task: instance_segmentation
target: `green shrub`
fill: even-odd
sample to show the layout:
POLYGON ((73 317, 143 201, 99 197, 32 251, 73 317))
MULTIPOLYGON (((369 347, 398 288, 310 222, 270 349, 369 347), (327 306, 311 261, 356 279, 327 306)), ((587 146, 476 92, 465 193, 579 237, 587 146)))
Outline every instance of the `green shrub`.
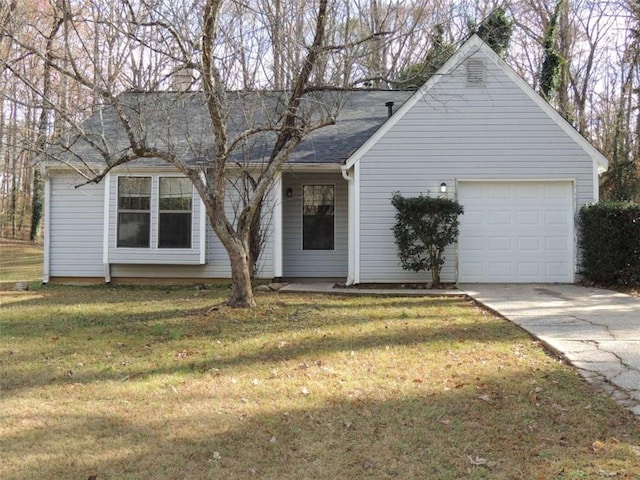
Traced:
POLYGON ((580 228, 579 245, 582 251, 581 272, 586 280, 606 285, 631 287, 640 285, 640 205, 628 202, 604 202, 582 207, 579 214, 580 228))
POLYGON ((445 259, 442 255, 444 248, 456 241, 459 231, 459 223, 458 218, 463 212, 463 207, 456 201, 444 198, 433 198, 422 195, 415 197, 404 197, 396 191, 393 195, 391 202, 396 209, 396 223, 393 230, 401 263, 403 269, 417 272, 425 270, 431 270, 433 287, 437 287, 440 283, 440 272, 445 259))

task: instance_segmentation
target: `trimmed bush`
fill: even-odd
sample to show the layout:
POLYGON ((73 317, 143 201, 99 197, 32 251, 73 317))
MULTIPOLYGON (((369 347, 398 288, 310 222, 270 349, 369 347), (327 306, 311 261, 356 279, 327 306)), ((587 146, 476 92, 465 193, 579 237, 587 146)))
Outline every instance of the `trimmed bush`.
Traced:
POLYGON ((582 251, 581 272, 586 280, 605 285, 631 287, 640 286, 640 204, 626 202, 605 202, 582 207, 579 214, 580 226, 579 245, 582 251))
POLYGON ((463 214, 463 207, 456 201, 444 198, 434 198, 423 195, 416 197, 404 197, 396 191, 393 195, 391 202, 396 209, 396 223, 393 230, 401 263, 403 269, 417 272, 425 270, 430 270, 432 274, 432 282, 434 287, 438 287, 440 283, 440 272, 445 259, 442 255, 445 247, 455 242, 459 232, 459 215, 463 214))

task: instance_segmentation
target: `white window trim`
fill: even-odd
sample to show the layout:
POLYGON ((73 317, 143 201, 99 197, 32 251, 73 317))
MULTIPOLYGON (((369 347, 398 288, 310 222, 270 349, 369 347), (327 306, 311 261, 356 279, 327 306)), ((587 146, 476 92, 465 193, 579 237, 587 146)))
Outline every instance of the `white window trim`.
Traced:
MULTIPOLYGON (((191 183, 191 208, 189 212, 191 215, 191 231, 190 240, 191 246, 189 247, 176 248, 170 247, 160 247, 159 244, 160 222, 160 217, 161 211, 159 206, 160 200, 160 179, 166 178, 177 179, 183 179, 188 177, 176 175, 158 175, 155 179, 157 183, 156 208, 157 228, 155 230, 155 241, 154 245, 156 249, 162 251, 166 250, 179 251, 181 250, 186 251, 192 251, 194 248, 194 224, 195 226, 194 204, 196 199, 194 198, 195 192, 195 187, 191 183)), ((184 213, 186 210, 180 211, 162 211, 166 213, 184 213)), ((152 180, 152 203, 153 201, 153 178, 152 180)), ((200 200, 199 194, 197 199, 200 200)))
POLYGON ((136 251, 147 250, 152 250, 154 245, 153 236, 153 232, 154 208, 158 209, 156 207, 153 203, 154 199, 154 176, 150 174, 138 174, 124 175, 117 175, 115 185, 115 227, 114 244, 116 249, 121 250, 132 250, 136 251), (150 199, 149 206, 149 247, 122 247, 118 246, 119 220, 120 209, 119 204, 119 196, 120 178, 150 178, 150 191, 149 195, 150 199))
MULTIPOLYGON (((206 237, 206 231, 203 227, 206 217, 202 200, 197 193, 194 186, 192 186, 191 231, 191 247, 187 248, 158 248, 159 218, 159 178, 187 178, 183 176, 173 173, 139 173, 123 173, 115 175, 115 211, 114 222, 115 232, 113 236, 113 247, 118 251, 144 251, 167 252, 193 252, 195 248, 193 243, 195 238, 194 234, 195 222, 199 220, 200 228, 200 263, 204 264, 206 237), (150 243, 149 247, 119 247, 117 243, 118 237, 118 219, 120 210, 118 205, 119 191, 119 177, 132 178, 151 178, 150 225, 150 243), (200 202, 200 218, 196 220, 193 207, 196 200, 200 202)), ((109 200, 105 194, 105 221, 107 221, 109 210, 109 200)), ((109 230, 107 226, 105 229, 105 244, 109 244, 109 230)), ((108 247, 106 255, 108 260, 108 247)), ((106 190, 110 192, 110 188, 106 190)))

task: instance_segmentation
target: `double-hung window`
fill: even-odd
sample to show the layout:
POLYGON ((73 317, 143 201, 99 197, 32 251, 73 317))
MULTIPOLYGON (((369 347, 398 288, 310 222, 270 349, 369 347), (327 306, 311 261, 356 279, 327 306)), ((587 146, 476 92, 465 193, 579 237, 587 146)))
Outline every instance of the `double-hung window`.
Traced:
POLYGON ((176 177, 133 177, 119 176, 118 181, 117 206, 117 247, 127 248, 192 249, 193 187, 189 179, 176 177))
POLYGON ((303 185, 303 250, 334 250, 334 185, 303 185))
POLYGON ((193 187, 189 179, 185 178, 161 177, 159 181, 159 197, 158 248, 191 248, 192 210, 193 187))
POLYGON ((150 248, 151 205, 151 177, 118 177, 118 212, 117 247, 150 248))

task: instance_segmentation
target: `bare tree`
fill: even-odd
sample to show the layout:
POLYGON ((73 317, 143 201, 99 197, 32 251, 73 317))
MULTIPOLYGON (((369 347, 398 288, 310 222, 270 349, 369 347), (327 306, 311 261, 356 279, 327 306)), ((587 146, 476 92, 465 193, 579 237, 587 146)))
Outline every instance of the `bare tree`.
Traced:
MULTIPOLYGON (((189 26, 200 30, 197 42, 165 21, 163 8, 135 11, 134 4, 126 2, 126 9, 117 19, 100 18, 102 28, 97 27, 67 0, 60 0, 59 6, 62 20, 60 40, 64 46, 65 57, 48 58, 46 50, 18 36, 11 38, 22 49, 47 64, 59 75, 64 76, 91 93, 114 112, 127 140, 125 148, 110 149, 105 140, 91 135, 83 125, 66 112, 59 112, 75 132, 71 144, 58 143, 67 154, 80 139, 102 154, 105 166, 98 171, 77 157, 68 163, 84 175, 88 182, 99 182, 114 168, 135 160, 150 158, 161 159, 176 168, 191 180, 204 203, 209 223, 228 253, 231 268, 232 290, 228 303, 237 307, 249 307, 255 305, 251 282, 251 255, 250 234, 264 198, 291 151, 311 132, 335 121, 335 108, 307 95, 312 86, 310 82, 325 50, 324 42, 329 0, 319 0, 302 20, 312 34, 304 37, 310 42, 301 58, 299 69, 292 78, 289 90, 274 96, 246 98, 241 94, 231 92, 238 83, 237 68, 226 59, 229 52, 223 39, 232 31, 223 9, 226 5, 225 0, 206 0, 202 6, 199 24, 189 26), (213 146, 204 156, 202 142, 187 142, 192 154, 200 154, 202 162, 196 165, 186 162, 174 143, 155 141, 145 122, 145 111, 151 103, 137 101, 135 95, 119 94, 123 84, 122 64, 137 48, 158 53, 164 49, 169 53, 165 60, 170 74, 178 70, 193 69, 199 72, 213 146), (254 137, 268 132, 272 139, 269 152, 260 165, 240 164, 234 154, 254 137), (235 219, 231 218, 225 208, 229 194, 229 183, 248 172, 252 172, 251 195, 247 196, 235 219), (276 114, 255 125, 250 125, 239 131, 231 126, 231 104, 239 101, 245 106, 244 116, 259 118, 265 101, 277 105, 276 114), (110 38, 103 35, 112 31, 128 32, 125 44, 110 45, 110 38), (111 54, 111 63, 104 64, 103 46, 111 54), (89 31, 100 45, 92 45, 87 39, 89 31)), ((26 83, 55 108, 56 104, 44 95, 41 85, 26 83)))

